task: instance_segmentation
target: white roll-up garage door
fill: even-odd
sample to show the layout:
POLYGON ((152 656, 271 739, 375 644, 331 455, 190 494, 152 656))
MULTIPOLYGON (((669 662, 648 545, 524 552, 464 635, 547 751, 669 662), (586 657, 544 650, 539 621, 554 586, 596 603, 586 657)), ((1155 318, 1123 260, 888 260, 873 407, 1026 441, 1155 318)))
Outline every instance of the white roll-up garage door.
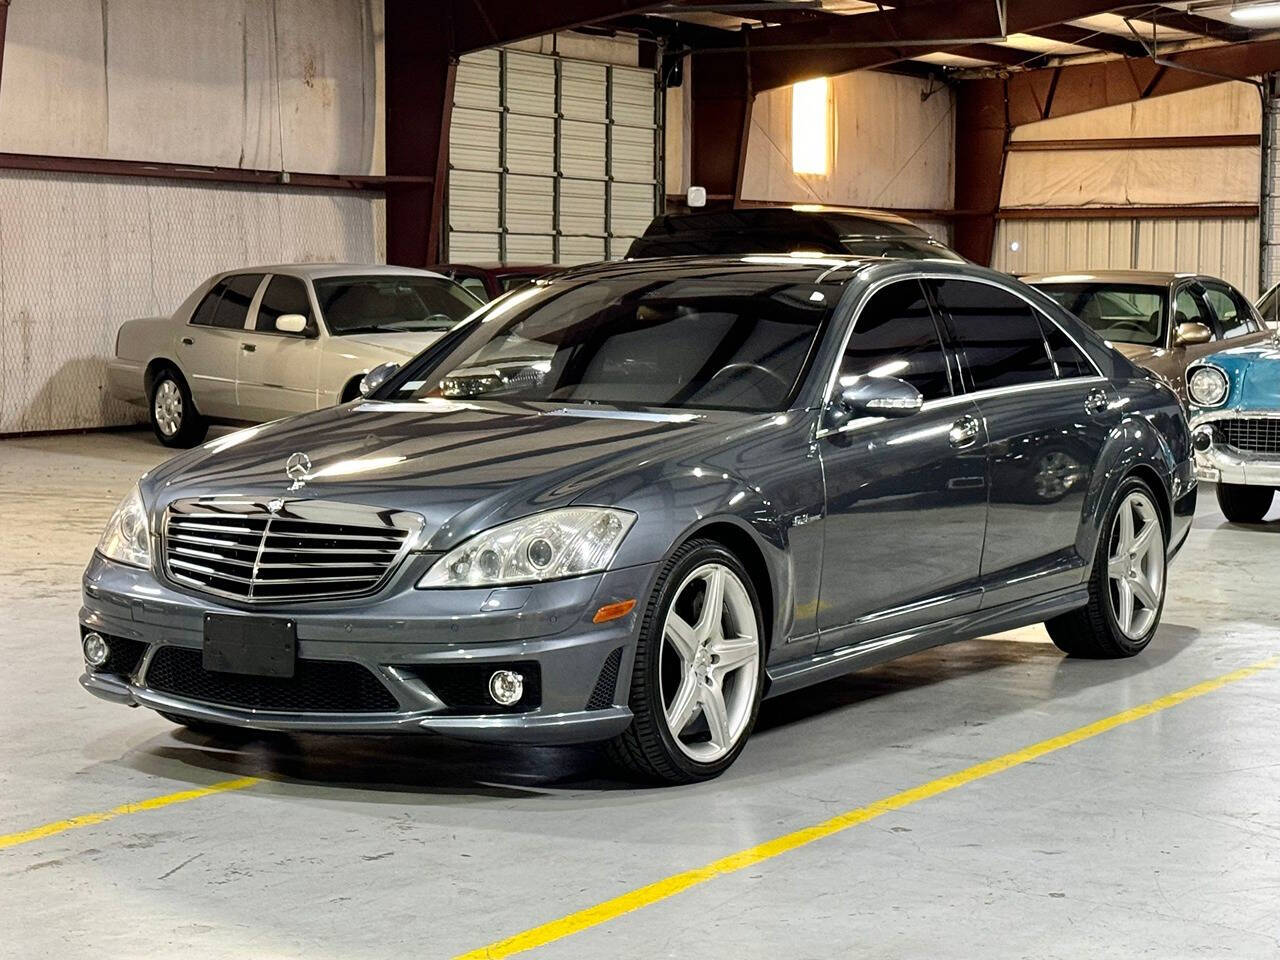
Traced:
POLYGON ((656 71, 504 49, 481 51, 463 57, 458 68, 450 136, 450 164, 447 204, 447 259, 452 262, 557 263, 571 264, 620 257, 655 214, 660 193, 659 121, 656 71))

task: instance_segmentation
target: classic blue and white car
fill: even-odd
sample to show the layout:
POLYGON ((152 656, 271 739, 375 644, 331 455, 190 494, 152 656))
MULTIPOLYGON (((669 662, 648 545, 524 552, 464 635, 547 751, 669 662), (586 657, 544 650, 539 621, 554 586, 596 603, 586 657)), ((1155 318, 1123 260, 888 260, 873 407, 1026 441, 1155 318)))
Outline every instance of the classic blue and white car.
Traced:
POLYGON ((1186 373, 1198 479, 1216 482, 1218 502, 1228 520, 1243 523, 1259 522, 1265 517, 1280 486, 1280 334, 1276 339, 1215 353, 1189 366, 1186 373))

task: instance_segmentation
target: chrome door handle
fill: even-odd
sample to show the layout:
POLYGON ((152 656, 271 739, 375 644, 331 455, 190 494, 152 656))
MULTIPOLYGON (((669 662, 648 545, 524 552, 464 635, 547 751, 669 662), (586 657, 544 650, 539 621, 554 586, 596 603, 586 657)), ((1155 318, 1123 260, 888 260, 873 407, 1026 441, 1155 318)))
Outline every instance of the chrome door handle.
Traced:
POLYGON ((980 431, 980 425, 977 419, 970 415, 965 415, 954 422, 949 431, 948 438, 951 445, 956 448, 964 448, 973 445, 978 438, 980 431))
POLYGON ((1084 407, 1087 414, 1092 415, 1098 414, 1106 410, 1109 404, 1109 400, 1105 391, 1099 388, 1094 388, 1088 395, 1085 401, 1084 407))
POLYGON ((243 351, 248 352, 255 352, 256 348, 255 344, 246 343, 242 343, 241 347, 243 351))

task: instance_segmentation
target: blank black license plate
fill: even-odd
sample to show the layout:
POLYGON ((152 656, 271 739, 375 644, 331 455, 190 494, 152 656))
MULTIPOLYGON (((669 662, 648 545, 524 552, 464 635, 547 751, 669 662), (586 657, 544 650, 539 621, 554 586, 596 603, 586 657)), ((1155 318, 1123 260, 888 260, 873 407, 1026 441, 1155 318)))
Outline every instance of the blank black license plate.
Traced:
POLYGON ((292 677, 295 671, 296 655, 296 623, 290 619, 214 614, 205 614, 202 666, 209 671, 272 677, 292 677))

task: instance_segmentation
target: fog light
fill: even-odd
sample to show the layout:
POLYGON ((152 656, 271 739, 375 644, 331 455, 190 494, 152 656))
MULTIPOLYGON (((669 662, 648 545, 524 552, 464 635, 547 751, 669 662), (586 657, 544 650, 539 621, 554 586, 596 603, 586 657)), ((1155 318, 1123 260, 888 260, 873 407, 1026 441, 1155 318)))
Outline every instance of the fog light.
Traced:
POLYGON ((92 666, 97 667, 101 666, 107 661, 110 651, 107 643, 101 635, 94 631, 85 635, 82 641, 83 652, 86 662, 92 666))
POLYGON ((1213 443, 1212 431, 1208 428, 1203 427, 1196 430, 1193 434, 1192 440, 1194 449, 1201 452, 1209 450, 1213 443))
POLYGON ((489 679, 488 687, 491 698, 500 705, 509 706, 518 702, 523 694, 523 678, 520 673, 509 670, 498 670, 493 673, 489 679))

